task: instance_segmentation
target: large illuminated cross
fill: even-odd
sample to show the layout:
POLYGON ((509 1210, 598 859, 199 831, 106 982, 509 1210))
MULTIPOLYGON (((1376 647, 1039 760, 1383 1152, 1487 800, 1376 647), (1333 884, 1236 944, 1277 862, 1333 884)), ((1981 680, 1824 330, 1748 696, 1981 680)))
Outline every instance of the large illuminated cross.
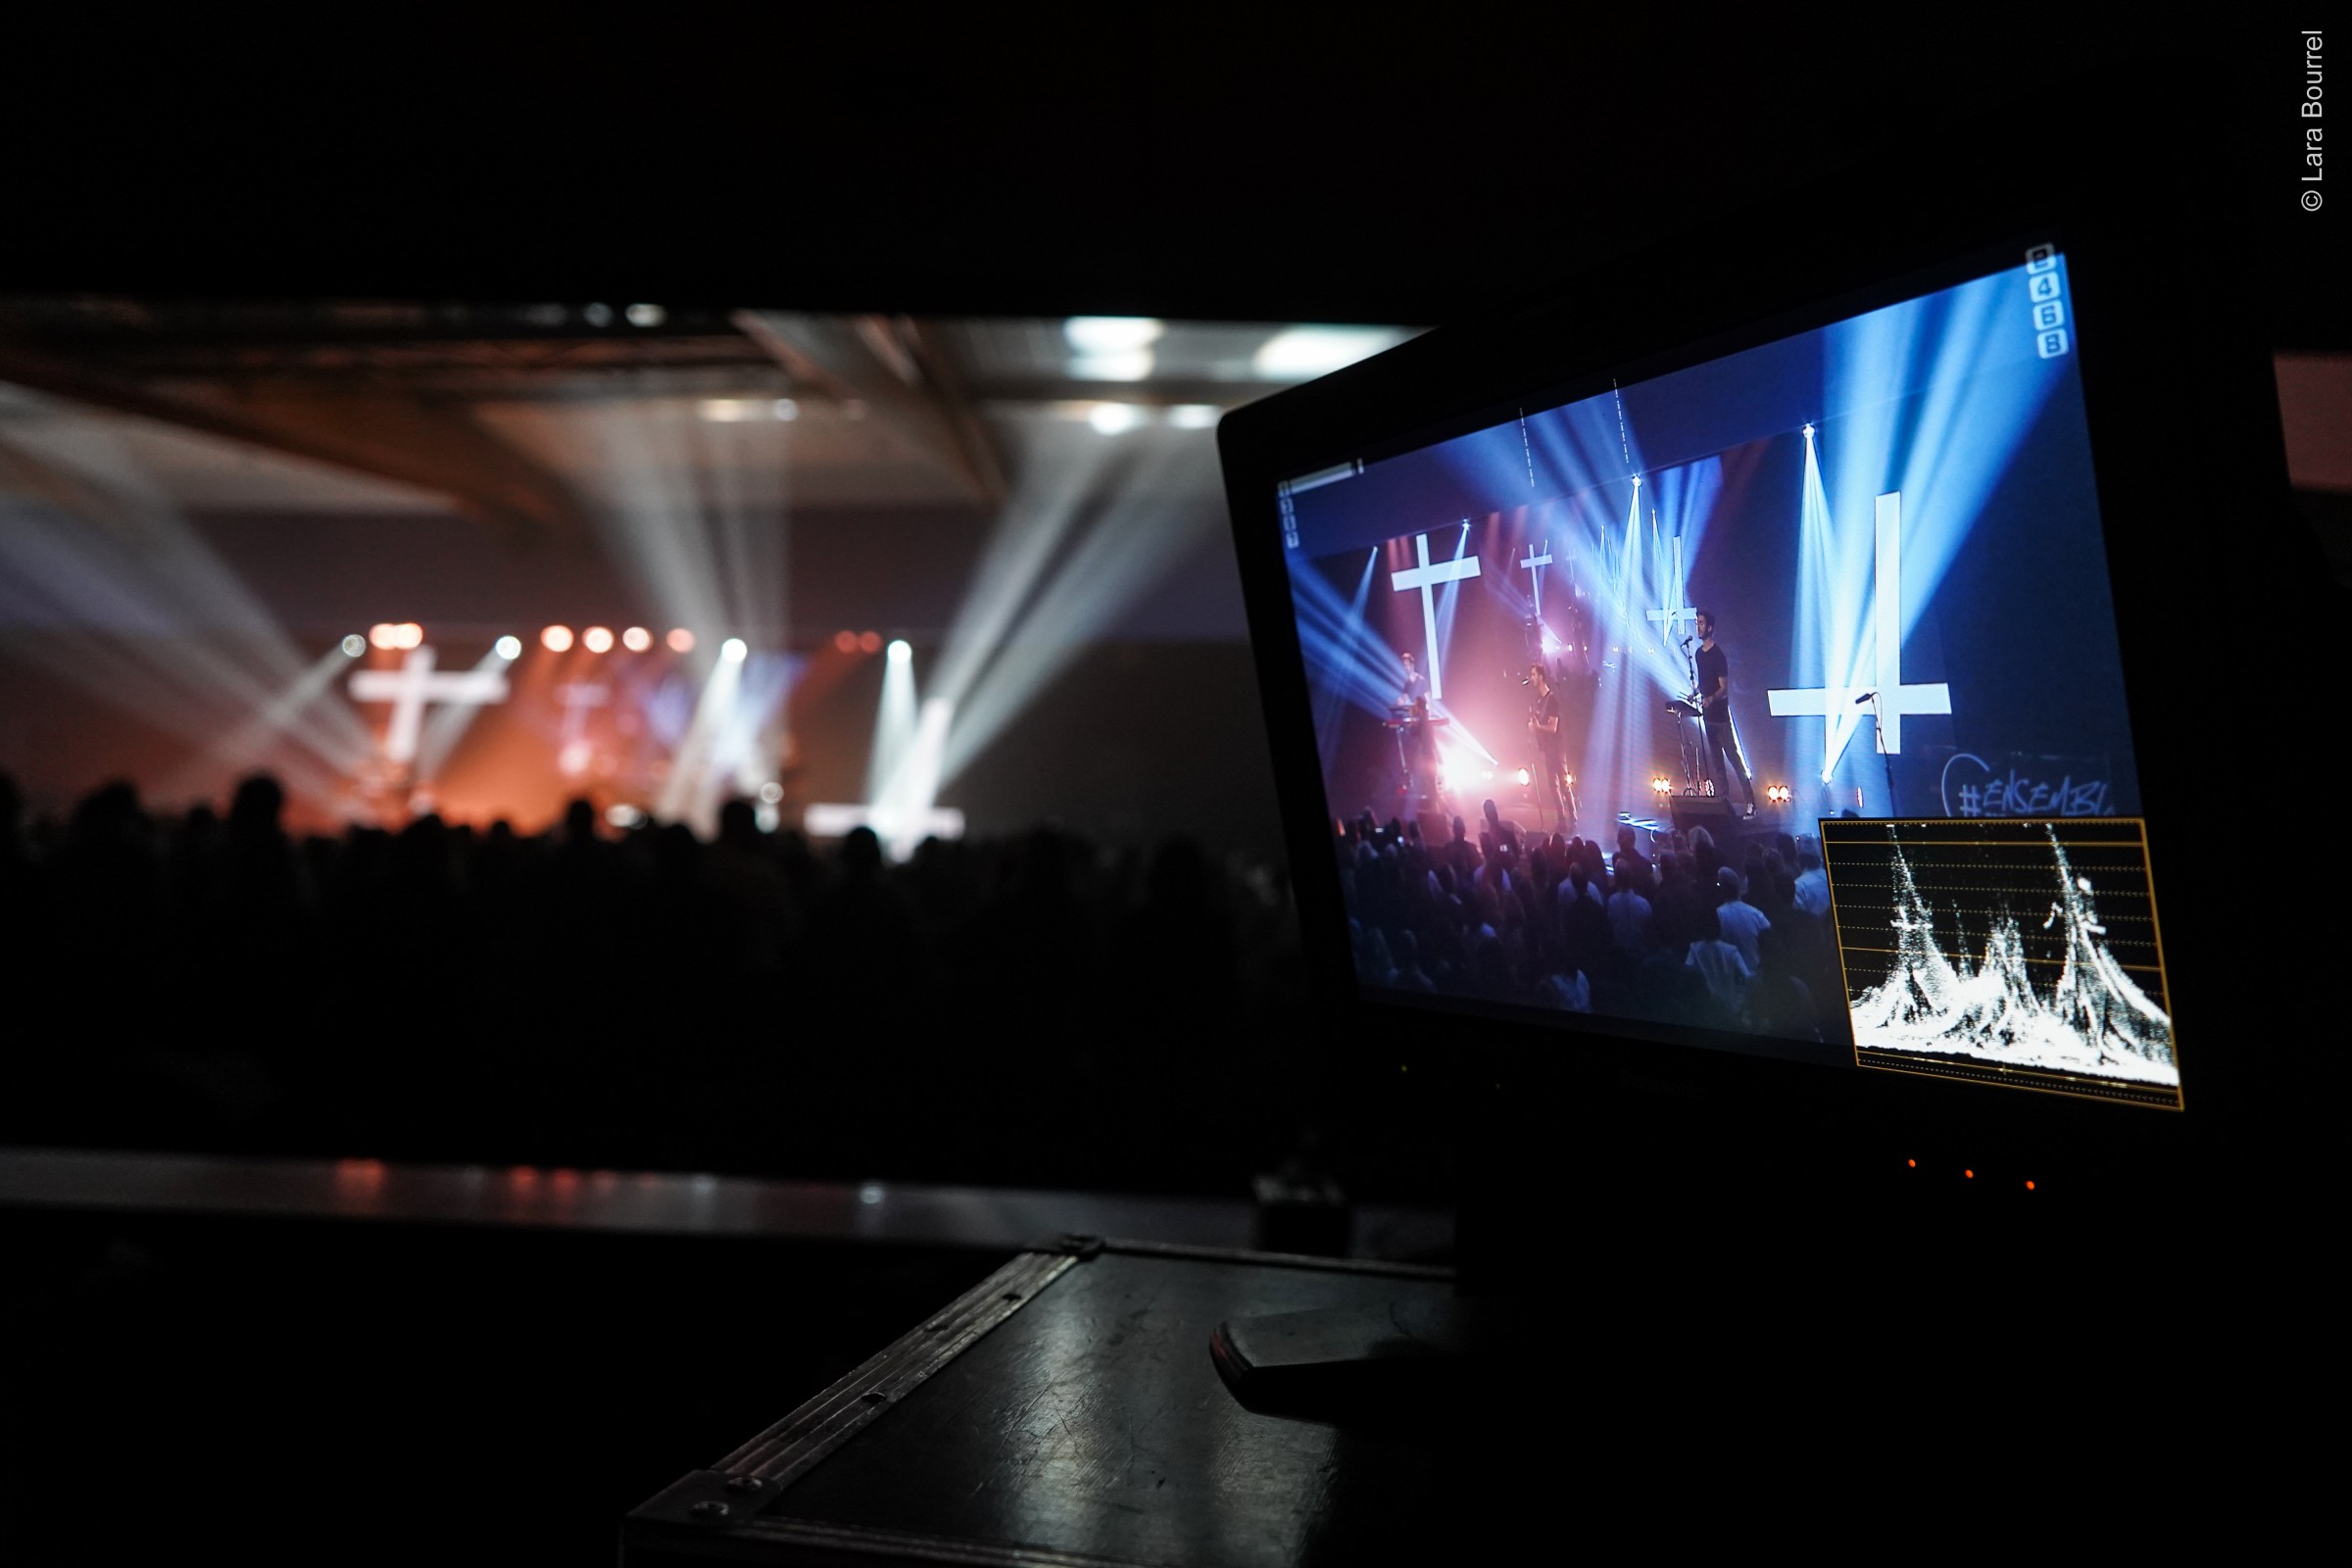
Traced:
POLYGON ((1672 540, 1672 570, 1665 603, 1659 610, 1645 612, 1645 618, 1660 624, 1661 644, 1671 650, 1675 624, 1684 621, 1694 621, 1696 613, 1694 607, 1675 605, 1675 601, 1684 597, 1683 536, 1678 533, 1672 540))
POLYGON ((503 670, 477 669, 456 672, 435 672, 435 651, 427 646, 411 650, 399 670, 364 670, 353 673, 347 689, 354 702, 393 704, 383 750, 388 761, 406 764, 416 760, 424 707, 429 703, 475 706, 505 702, 510 690, 503 670))
POLYGON ((1476 555, 1435 564, 1431 563, 1427 533, 1416 538, 1418 565, 1393 574, 1393 589, 1398 592, 1420 590, 1425 623, 1426 659, 1430 700, 1435 701, 1443 696, 1433 589, 1440 583, 1462 580, 1480 575, 1480 561, 1476 555))
POLYGON ((1518 564, 1531 572, 1534 613, 1541 619, 1541 567, 1550 564, 1553 560, 1546 541, 1544 554, 1538 556, 1533 545, 1529 546, 1529 556, 1518 564))
POLYGON ((1900 588, 1900 491, 1881 495, 1876 499, 1875 527, 1876 576, 1873 612, 1874 652, 1874 685, 1769 691, 1770 711, 1776 716, 1820 716, 1826 718, 1823 779, 1828 781, 1859 716, 1854 710, 1875 692, 1878 700, 1878 750, 1890 756, 1901 751, 1901 718, 1906 714, 1947 714, 1952 710, 1947 683, 1902 684, 1899 669, 1902 635, 1900 588))

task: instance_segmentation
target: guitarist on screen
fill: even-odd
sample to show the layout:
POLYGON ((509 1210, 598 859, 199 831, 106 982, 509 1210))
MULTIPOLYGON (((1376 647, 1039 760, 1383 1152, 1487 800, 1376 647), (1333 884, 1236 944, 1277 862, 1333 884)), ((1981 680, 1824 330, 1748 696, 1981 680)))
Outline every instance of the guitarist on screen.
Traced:
POLYGON ((1710 611, 1700 610, 1694 619, 1701 643, 1694 659, 1699 686, 1695 695, 1702 711, 1704 742, 1702 749, 1705 773, 1718 795, 1728 799, 1728 780, 1723 764, 1728 758, 1731 772, 1740 778, 1745 798, 1745 816, 1755 815, 1754 784, 1729 716, 1728 657, 1715 641, 1716 621, 1710 611))
POLYGON ((1561 731, 1562 707, 1542 662, 1530 662, 1526 678, 1534 693, 1529 726, 1538 751, 1540 778, 1536 782, 1539 814, 1547 809, 1552 813, 1555 831, 1569 831, 1575 827, 1575 813, 1564 782, 1566 769, 1561 731))

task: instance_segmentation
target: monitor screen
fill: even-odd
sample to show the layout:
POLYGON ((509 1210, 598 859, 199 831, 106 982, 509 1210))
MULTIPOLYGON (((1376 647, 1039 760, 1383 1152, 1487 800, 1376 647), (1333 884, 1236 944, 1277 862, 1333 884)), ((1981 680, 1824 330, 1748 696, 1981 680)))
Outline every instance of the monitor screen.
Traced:
POLYGON ((1280 483, 1275 503, 1355 983, 1363 1000, 1693 1044, 1727 1051, 2179 1108, 2182 1100, 2080 365, 2099 344, 2079 317, 2062 245, 2024 242, 1945 268, 1894 301, 1881 295, 1348 453, 1280 483))

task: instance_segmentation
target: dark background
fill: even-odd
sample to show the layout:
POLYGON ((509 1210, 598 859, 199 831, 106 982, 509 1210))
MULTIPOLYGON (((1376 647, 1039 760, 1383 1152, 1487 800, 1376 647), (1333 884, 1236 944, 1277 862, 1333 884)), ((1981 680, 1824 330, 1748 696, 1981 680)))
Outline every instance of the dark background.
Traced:
MULTIPOLYGON (((918 313, 1116 313, 1214 318, 1442 322, 1561 287, 1587 260, 1662 244, 1967 120, 2035 168, 2034 105, 2045 95, 2111 106, 2120 164, 2147 116, 2205 115, 2244 168, 2243 220, 2212 243, 2229 309, 2285 351, 2350 351, 2338 210, 2297 211, 2301 40, 2291 28, 2211 18, 2159 32, 2118 14, 2003 8, 1842 24, 1768 10, 1736 20, 1490 11, 1457 27, 1155 10, 1134 18, 891 13, 863 31, 750 6, 645 15, 545 8, 16 19, 0 134, 11 149, 0 289, 231 297, 636 298, 918 313)), ((732 1256, 597 1242, 505 1247, 465 1232, 340 1231, 330 1246, 295 1231, 95 1221, 38 1235, 10 1215, 5 1531, 12 1560, 103 1559, 232 1538, 253 1556, 302 1559, 485 1539, 519 1559, 604 1560, 613 1517, 663 1479, 715 1456, 994 1261, 818 1257, 802 1248, 732 1256), (756 1291, 769 1311, 715 1357, 710 1326, 756 1291)), ((1084 1186, 1093 1167, 1074 1154, 1058 1179, 1084 1186)), ((1146 1116, 1140 1095, 1103 1117, 1146 1116)))

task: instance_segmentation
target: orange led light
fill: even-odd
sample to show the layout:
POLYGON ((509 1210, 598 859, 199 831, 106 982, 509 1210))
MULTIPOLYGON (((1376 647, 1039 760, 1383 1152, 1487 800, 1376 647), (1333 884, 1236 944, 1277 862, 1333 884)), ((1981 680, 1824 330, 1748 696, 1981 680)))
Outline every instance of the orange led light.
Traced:
POLYGON ((1915 1158, 1905 1160, 1908 1168, 1916 1168, 1917 1162, 1915 1158))
POLYGON ((2025 1182, 2025 1187, 2028 1191, 2032 1191, 2035 1189, 2035 1183, 2030 1179, 2025 1182))
POLYGON ((1973 1169, 1964 1169, 1964 1178, 1973 1179, 1974 1174, 1973 1169))

